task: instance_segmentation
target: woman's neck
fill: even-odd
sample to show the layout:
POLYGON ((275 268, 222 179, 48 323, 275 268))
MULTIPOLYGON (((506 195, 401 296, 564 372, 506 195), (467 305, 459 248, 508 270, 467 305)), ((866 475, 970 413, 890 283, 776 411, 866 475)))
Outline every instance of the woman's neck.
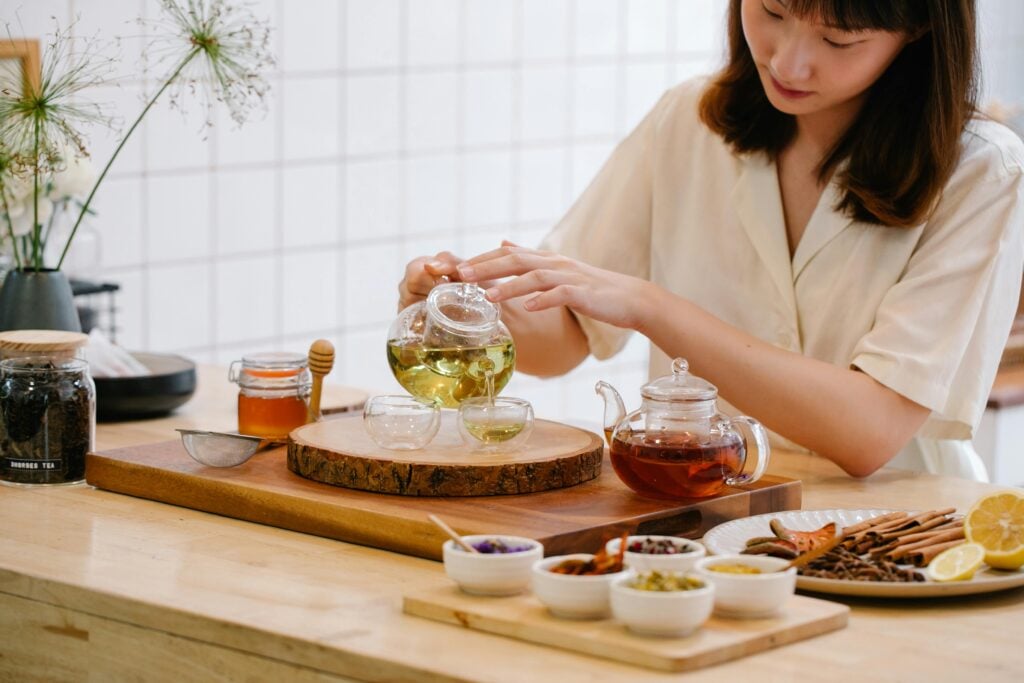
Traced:
POLYGON ((790 145, 791 148, 799 149, 817 156, 818 160, 824 160, 855 120, 866 97, 862 96, 825 110, 796 116, 796 133, 790 145))

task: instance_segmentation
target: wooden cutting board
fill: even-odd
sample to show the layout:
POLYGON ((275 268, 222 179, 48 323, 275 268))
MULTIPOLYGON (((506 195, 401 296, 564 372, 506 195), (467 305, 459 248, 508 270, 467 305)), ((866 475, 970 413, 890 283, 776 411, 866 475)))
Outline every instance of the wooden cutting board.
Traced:
POLYGON ((428 591, 404 596, 403 611, 412 615, 531 642, 650 668, 674 672, 687 671, 738 658, 845 627, 851 609, 846 605, 803 596, 793 596, 778 616, 759 619, 732 619, 713 616, 699 630, 685 637, 653 637, 634 634, 614 619, 588 621, 564 619, 552 616, 536 598, 529 594, 503 598, 484 598, 467 595, 454 586, 441 586, 428 591))
POLYGON ((337 486, 381 493, 411 496, 482 496, 533 493, 576 485, 599 476, 602 466, 604 443, 600 437, 588 431, 552 421, 538 420, 523 446, 507 452, 486 452, 465 444, 459 434, 453 411, 443 411, 441 429, 426 447, 414 450, 388 450, 376 445, 359 420, 327 420, 298 427, 290 435, 287 463, 290 470, 304 477, 337 486))
POLYGON ((102 489, 283 528, 437 560, 445 535, 426 519, 431 512, 441 517, 462 534, 490 533, 523 536, 540 540, 550 555, 581 551, 594 552, 608 539, 624 533, 669 534, 697 538, 713 526, 735 518, 801 507, 801 482, 769 475, 752 485, 727 489, 723 495, 705 500, 665 501, 640 497, 622 485, 606 459, 599 477, 573 487, 530 494, 480 497, 434 498, 387 495, 336 487, 305 479, 286 469, 286 447, 261 452, 242 465, 230 468, 210 468, 191 460, 178 440, 87 454, 86 482, 102 489))

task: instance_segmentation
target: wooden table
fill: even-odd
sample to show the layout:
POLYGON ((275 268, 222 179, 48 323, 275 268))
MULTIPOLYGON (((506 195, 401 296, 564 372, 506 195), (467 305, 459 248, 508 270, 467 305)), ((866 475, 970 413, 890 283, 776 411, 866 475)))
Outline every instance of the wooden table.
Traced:
MULTIPOLYGON (((258 525, 83 487, 0 490, 0 680, 120 680, 455 681, 660 681, 674 676, 458 628, 401 614, 401 593, 448 582, 439 563, 258 525)), ((845 600, 854 608, 847 629, 686 675, 688 680, 853 680, 862 681, 1021 680, 1024 674, 1020 629, 1024 614, 1024 589, 984 596, 926 601, 845 600)), ((935 507, 950 505, 964 509, 993 486, 886 469, 864 481, 852 480, 828 463, 809 455, 776 453, 773 472, 804 480, 804 508, 935 507)), ((223 404, 232 394, 201 385, 201 395, 182 415, 156 421, 98 426, 98 447, 104 449, 173 438, 172 427, 188 424, 230 428, 234 403, 223 404)))

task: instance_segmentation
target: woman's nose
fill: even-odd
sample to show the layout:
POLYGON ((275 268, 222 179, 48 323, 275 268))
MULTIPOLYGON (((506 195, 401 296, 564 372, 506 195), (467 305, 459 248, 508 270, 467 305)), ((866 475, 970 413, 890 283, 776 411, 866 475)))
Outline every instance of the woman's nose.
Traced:
POLYGON ((796 87, 805 82, 811 77, 813 70, 812 46, 809 40, 802 36, 789 34, 782 37, 776 45, 776 49, 769 62, 772 72, 785 86, 796 87))

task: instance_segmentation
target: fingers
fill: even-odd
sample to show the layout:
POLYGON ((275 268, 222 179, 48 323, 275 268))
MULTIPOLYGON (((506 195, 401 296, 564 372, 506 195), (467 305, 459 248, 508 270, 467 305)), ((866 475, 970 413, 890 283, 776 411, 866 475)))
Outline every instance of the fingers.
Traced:
POLYGON ((451 277, 456 274, 456 266, 463 260, 450 252, 446 251, 441 251, 423 264, 426 271, 437 278, 444 276, 451 277))
POLYGON ((496 250, 482 254, 458 265, 458 273, 462 280, 472 282, 494 280, 517 275, 523 275, 531 271, 544 269, 551 270, 564 268, 571 264, 568 260, 553 254, 520 248, 503 247, 496 250))
POLYGON ((404 277, 398 286, 399 296, 399 310, 425 298, 432 288, 445 278, 457 280, 458 276, 455 266, 462 260, 450 252, 445 251, 432 256, 418 257, 407 264, 404 277))

